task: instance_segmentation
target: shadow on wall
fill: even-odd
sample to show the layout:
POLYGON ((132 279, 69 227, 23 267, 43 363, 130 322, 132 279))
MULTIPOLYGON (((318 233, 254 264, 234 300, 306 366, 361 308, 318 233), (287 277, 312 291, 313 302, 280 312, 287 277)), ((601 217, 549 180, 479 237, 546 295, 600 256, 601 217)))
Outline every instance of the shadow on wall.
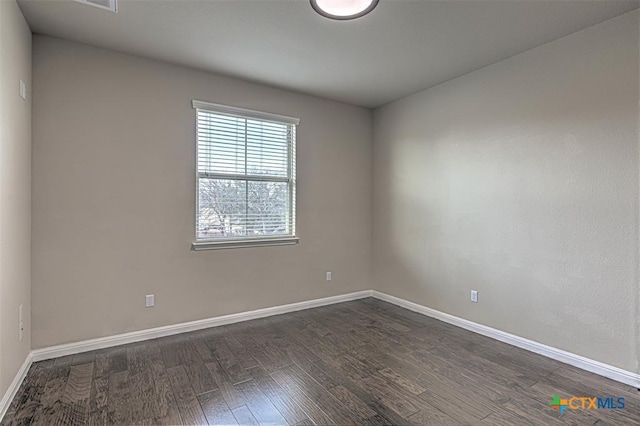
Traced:
POLYGON ((545 93, 517 110, 518 96, 498 102, 495 118, 476 101, 474 109, 453 88, 454 105, 462 108, 438 108, 447 103, 444 87, 389 105, 376 113, 374 232, 374 261, 376 288, 416 303, 559 348, 629 369, 627 345, 633 328, 634 308, 630 301, 637 257, 637 233, 629 232, 637 223, 638 142, 626 137, 634 131, 636 107, 600 90, 565 97, 563 93, 545 93), (479 290, 479 304, 470 303, 470 289, 479 290), (592 337, 598 335, 599 347, 593 352, 592 337), (602 141, 615 144, 614 150, 602 141))

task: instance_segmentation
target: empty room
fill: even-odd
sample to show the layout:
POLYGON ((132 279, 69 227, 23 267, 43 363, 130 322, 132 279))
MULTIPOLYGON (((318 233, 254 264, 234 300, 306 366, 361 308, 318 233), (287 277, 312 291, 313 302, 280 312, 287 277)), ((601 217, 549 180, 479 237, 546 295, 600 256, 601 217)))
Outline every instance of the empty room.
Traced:
POLYGON ((640 425, 640 0, 0 0, 0 425, 640 425))

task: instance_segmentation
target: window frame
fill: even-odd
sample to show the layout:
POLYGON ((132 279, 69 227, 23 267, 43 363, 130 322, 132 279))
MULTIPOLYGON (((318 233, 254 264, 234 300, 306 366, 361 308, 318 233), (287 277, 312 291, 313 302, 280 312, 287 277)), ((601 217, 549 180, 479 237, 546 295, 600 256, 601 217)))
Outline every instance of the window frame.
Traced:
POLYGON ((296 234, 297 227, 296 200, 297 181, 296 176, 296 139, 297 127, 300 122, 299 118, 213 103, 193 100, 192 107, 196 111, 195 118, 195 206, 194 224, 195 239, 191 246, 194 251, 214 249, 251 247, 262 246, 276 246, 298 244, 299 238, 296 234), (214 174, 213 178, 236 180, 248 182, 264 181, 271 182, 286 182, 288 186, 289 208, 291 234, 271 236, 220 238, 203 240, 198 238, 199 208, 200 201, 199 186, 200 179, 205 178, 198 169, 199 146, 198 137, 198 110, 243 118, 272 122, 293 126, 293 135, 289 138, 287 150, 288 162, 287 177, 274 177, 245 174, 214 174))

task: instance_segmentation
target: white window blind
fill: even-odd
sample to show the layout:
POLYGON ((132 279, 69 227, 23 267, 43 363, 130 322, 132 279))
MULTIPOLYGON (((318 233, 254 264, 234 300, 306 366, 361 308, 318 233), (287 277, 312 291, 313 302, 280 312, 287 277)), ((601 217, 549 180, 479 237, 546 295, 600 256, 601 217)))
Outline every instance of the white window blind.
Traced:
POLYGON ((295 168, 295 142, 297 119, 254 111, 194 101, 197 119, 197 177, 196 242, 219 242, 280 240, 284 237, 295 237, 295 201, 296 191, 295 168))

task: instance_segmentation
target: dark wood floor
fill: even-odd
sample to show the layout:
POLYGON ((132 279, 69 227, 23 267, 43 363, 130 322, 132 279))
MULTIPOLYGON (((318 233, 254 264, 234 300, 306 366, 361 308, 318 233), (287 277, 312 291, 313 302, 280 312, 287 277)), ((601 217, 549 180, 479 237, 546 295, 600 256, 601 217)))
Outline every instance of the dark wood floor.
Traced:
POLYGON ((1 424, 291 424, 416 424, 420 425, 479 424, 581 424, 640 424, 640 393, 630 387, 472 333, 374 299, 356 301, 71 356, 34 364, 1 424), (561 417, 549 405, 554 396, 611 396, 625 398, 625 410, 566 411, 561 417))

